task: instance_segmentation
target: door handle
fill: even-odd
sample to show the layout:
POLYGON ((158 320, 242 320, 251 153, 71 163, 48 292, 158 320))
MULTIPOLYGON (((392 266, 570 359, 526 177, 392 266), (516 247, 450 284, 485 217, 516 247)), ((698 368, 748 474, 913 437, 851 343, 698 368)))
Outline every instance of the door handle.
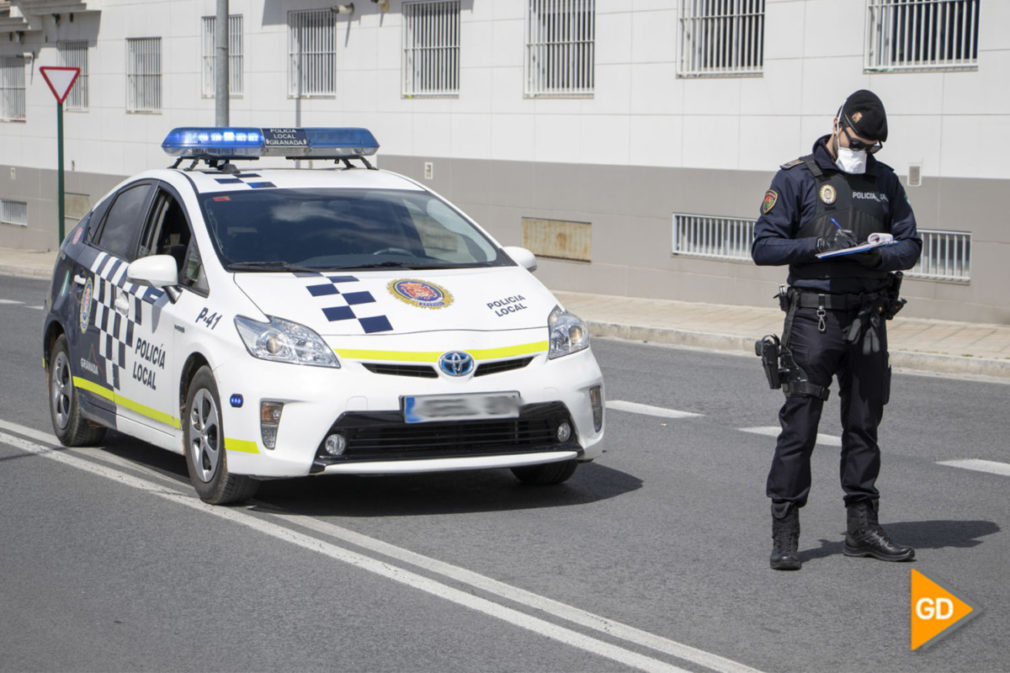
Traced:
POLYGON ((77 285, 81 286, 85 285, 86 281, 85 277, 77 273, 73 278, 73 282, 77 285))

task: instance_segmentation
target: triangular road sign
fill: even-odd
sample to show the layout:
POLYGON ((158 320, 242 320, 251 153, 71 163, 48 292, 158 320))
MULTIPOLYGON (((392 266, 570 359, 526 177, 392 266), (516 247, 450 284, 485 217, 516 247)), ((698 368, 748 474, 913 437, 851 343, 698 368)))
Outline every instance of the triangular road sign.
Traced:
POLYGON ((958 598, 917 570, 911 569, 911 649, 915 650, 948 629, 974 611, 974 608, 958 598))
POLYGON ((70 91, 80 73, 80 68, 72 67, 46 66, 41 66, 39 70, 59 103, 63 103, 70 91))

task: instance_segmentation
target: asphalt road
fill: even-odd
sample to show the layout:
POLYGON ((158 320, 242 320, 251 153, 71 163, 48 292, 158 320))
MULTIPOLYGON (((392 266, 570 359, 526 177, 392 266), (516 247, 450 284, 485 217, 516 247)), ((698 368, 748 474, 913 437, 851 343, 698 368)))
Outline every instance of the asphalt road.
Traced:
POLYGON ((884 454, 881 519, 893 537, 918 548, 914 564, 889 564, 841 555, 845 520, 837 474, 838 407, 835 393, 827 406, 814 459, 814 489, 803 514, 800 573, 769 571, 770 528, 764 481, 774 440, 752 430, 775 425, 781 394, 767 390, 757 359, 597 339, 592 346, 604 370, 608 402, 606 455, 558 488, 522 487, 505 471, 390 477, 328 477, 266 482, 250 507, 216 508, 201 504, 189 486, 182 458, 113 433, 104 447, 59 451, 51 434, 39 346, 45 282, 0 277, 0 671, 325 670, 356 671, 1010 671, 1009 476, 940 465, 939 460, 972 459, 1010 463, 1006 447, 1007 385, 896 374, 880 435, 884 454), (962 627, 918 652, 909 651, 910 573, 914 567, 977 609, 962 627), (680 416, 635 405, 694 413, 680 416))

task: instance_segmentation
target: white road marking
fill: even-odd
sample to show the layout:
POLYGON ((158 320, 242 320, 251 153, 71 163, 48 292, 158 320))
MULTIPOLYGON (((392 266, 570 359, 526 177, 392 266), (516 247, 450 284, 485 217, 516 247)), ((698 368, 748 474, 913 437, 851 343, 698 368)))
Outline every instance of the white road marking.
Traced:
POLYGON ((665 418, 684 418, 699 417, 704 416, 701 414, 671 409, 622 400, 609 400, 605 402, 607 409, 660 417, 665 418))
MULTIPOLYGON (((772 437, 778 437, 781 431, 780 426, 760 426, 762 427, 739 428, 740 431, 755 434, 772 437)), ((818 433, 816 443, 828 446, 841 447, 841 437, 818 433)))
POLYGON ((24 302, 16 300, 2 299, 0 299, 0 304, 11 305, 19 305, 24 304, 24 302))
MULTIPOLYGON (((8 445, 120 483, 184 506, 252 529, 275 538, 425 592, 562 643, 640 670, 668 673, 690 673, 684 669, 519 611, 380 560, 261 519, 240 509, 208 505, 192 496, 75 455, 71 452, 35 443, 23 437, 0 432, 0 442, 8 445)), ((271 514, 275 518, 287 519, 301 526, 441 575, 525 606, 606 634, 612 638, 651 648, 721 673, 761 673, 755 669, 726 658, 646 632, 526 591, 323 521, 304 516, 271 514)), ((55 436, 1 420, 0 427, 51 444, 57 444, 55 436)))
POLYGON ((40 305, 41 306, 27 306, 27 308, 40 311, 44 310, 44 307, 40 305))
POLYGON ((1010 464, 1001 462, 977 459, 963 459, 959 460, 938 461, 937 464, 947 466, 1010 477, 1010 464))

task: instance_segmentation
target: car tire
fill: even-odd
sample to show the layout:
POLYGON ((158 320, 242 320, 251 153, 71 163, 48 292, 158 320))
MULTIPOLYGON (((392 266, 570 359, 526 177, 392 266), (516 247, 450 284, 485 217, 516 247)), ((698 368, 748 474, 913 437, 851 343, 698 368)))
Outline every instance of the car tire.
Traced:
POLYGON ((191 482, 202 501, 217 505, 242 502, 252 497, 258 488, 259 482, 250 476, 230 474, 228 470, 220 400, 215 380, 209 368, 204 366, 197 371, 191 382, 187 392, 184 416, 182 420, 187 468, 191 482))
POLYGON ((511 468, 512 473, 521 482, 534 485, 554 485, 562 483, 570 478, 574 473, 578 465, 577 461, 569 460, 560 462, 511 468))
POLYGON ((50 415, 55 434, 64 446, 81 446, 97 444, 105 437, 105 428, 87 420, 81 415, 77 389, 74 384, 66 335, 61 334, 54 342, 49 354, 47 378, 50 415))

